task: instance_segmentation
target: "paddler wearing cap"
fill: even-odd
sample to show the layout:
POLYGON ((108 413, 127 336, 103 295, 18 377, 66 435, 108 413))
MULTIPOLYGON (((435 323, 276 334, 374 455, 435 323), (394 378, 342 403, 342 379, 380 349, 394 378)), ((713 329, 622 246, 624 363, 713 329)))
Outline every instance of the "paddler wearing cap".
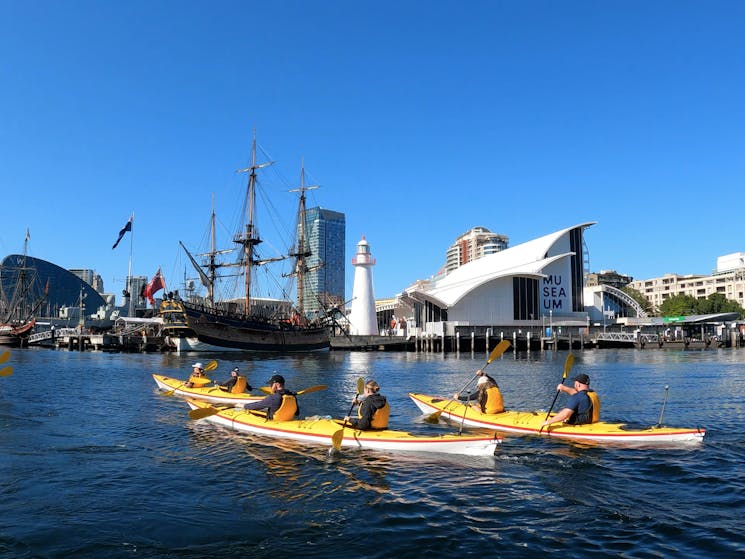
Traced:
POLYGON ((188 388, 193 388, 199 384, 193 379, 199 379, 204 377, 204 367, 201 362, 197 362, 192 365, 192 372, 188 381, 183 385, 188 388))
POLYGON ((546 426, 554 423, 563 422, 574 425, 587 424, 599 420, 600 403, 597 394, 589 388, 590 380, 589 376, 583 373, 573 377, 573 388, 560 383, 557 387, 557 391, 564 392, 570 396, 564 408, 555 415, 542 422, 542 426, 546 426))
POLYGON ((243 406, 245 410, 267 410, 267 418, 279 421, 284 421, 291 420, 299 416, 299 409, 295 393, 285 388, 285 380, 283 376, 275 373, 267 382, 269 383, 272 393, 267 396, 260 401, 248 403, 243 406))
POLYGON ((502 395, 495 379, 486 374, 483 370, 480 369, 475 373, 478 378, 476 391, 466 395, 455 393, 453 398, 462 401, 473 402, 472 407, 482 413, 489 414, 504 413, 504 407, 502 395))

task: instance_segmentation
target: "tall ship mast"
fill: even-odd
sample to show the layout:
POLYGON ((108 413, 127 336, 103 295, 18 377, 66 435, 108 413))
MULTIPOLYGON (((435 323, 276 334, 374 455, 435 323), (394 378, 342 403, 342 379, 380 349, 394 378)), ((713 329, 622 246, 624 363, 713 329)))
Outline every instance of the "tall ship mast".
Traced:
POLYGON ((309 321, 304 313, 304 274, 307 270, 306 259, 310 254, 305 237, 305 192, 315 187, 304 185, 304 168, 301 174, 301 187, 290 192, 300 192, 300 203, 296 228, 298 239, 293 250, 286 255, 261 259, 256 247, 262 243, 256 223, 257 213, 256 203, 257 171, 268 166, 273 162, 257 163, 256 135, 254 130, 250 165, 238 172, 247 174, 245 226, 231 239, 240 249, 238 262, 220 263, 217 256, 231 251, 216 250, 214 200, 211 220, 210 251, 203 255, 207 260, 201 265, 180 241, 182 247, 198 274, 200 281, 207 291, 206 298, 183 300, 166 299, 161 306, 161 313, 172 336, 177 337, 177 349, 188 351, 231 350, 277 352, 310 351, 329 348, 329 330, 324 321, 309 321), (297 276, 297 300, 295 305, 288 301, 284 304, 257 299, 252 296, 252 284, 255 280, 254 268, 289 258, 295 259, 293 270, 288 276, 297 276), (217 301, 215 293, 216 282, 221 278, 217 271, 223 267, 238 268, 243 279, 242 301, 217 301))
POLYGON ((37 281, 35 270, 27 265, 27 252, 29 236, 28 231, 24 243, 24 253, 11 265, 0 266, 0 345, 21 346, 26 342, 26 338, 32 333, 36 322, 36 314, 48 294, 48 281, 42 293, 34 294, 37 281))

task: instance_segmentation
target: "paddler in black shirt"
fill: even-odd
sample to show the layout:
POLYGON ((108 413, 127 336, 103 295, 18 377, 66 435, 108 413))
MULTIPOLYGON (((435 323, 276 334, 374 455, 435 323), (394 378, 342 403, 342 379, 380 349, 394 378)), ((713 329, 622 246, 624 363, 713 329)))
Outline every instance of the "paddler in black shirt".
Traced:
POLYGON ((352 405, 359 404, 358 413, 358 418, 351 418, 348 416, 344 418, 345 423, 350 425, 354 428, 359 430, 386 429, 388 425, 388 421, 390 413, 390 407, 385 397, 379 393, 380 387, 376 381, 372 380, 368 380, 365 385, 364 393, 365 397, 360 404, 357 395, 353 400, 352 405))

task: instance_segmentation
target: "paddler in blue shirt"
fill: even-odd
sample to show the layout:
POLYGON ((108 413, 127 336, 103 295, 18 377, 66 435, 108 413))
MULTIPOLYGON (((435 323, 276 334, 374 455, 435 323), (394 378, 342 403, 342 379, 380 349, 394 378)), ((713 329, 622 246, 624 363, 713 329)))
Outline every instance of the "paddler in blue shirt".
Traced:
POLYGON ((349 424, 354 428, 359 430, 386 429, 388 425, 388 421, 390 413, 390 407, 385 396, 379 393, 380 387, 376 381, 372 380, 368 380, 365 385, 364 393, 365 397, 360 404, 357 395, 352 401, 353 406, 359 403, 358 414, 357 418, 344 417, 344 422, 349 424))
POLYGON ((244 404, 243 408, 246 410, 267 410, 267 418, 282 421, 290 420, 299 416, 299 410, 295 393, 285 388, 285 378, 281 375, 275 374, 268 380, 272 393, 260 401, 244 404))
POLYGON ((557 390, 570 395, 569 399, 565 407, 554 416, 542 422, 542 427, 555 423, 564 422, 568 424, 577 425, 591 423, 595 420, 593 417, 599 415, 599 408, 594 414, 593 405, 593 400, 589 394, 589 388, 590 380, 588 375, 582 373, 573 377, 574 385, 571 387, 561 384, 557 385, 557 390))

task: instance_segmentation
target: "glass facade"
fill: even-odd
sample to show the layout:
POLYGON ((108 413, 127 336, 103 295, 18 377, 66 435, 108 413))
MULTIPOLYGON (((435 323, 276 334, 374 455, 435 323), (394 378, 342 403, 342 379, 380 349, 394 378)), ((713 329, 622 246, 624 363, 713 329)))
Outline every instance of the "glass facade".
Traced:
POLYGON ((32 257, 16 254, 5 257, 0 265, 0 286, 3 296, 3 300, 0 304, 7 303, 14 298, 20 278, 29 283, 27 291, 30 299, 37 300, 44 295, 44 290, 48 287, 48 292, 35 316, 57 316, 61 307, 78 307, 82 288, 86 313, 90 314, 94 312, 100 307, 105 306, 105 302, 101 295, 90 285, 71 272, 52 263, 32 257))
POLYGON ((323 314, 321 303, 326 309, 332 305, 343 305, 345 301, 345 214, 338 212, 315 207, 306 210, 305 221, 306 238, 311 255, 306 263, 310 271, 306 273, 304 283, 304 298, 303 307, 308 314, 323 314))

